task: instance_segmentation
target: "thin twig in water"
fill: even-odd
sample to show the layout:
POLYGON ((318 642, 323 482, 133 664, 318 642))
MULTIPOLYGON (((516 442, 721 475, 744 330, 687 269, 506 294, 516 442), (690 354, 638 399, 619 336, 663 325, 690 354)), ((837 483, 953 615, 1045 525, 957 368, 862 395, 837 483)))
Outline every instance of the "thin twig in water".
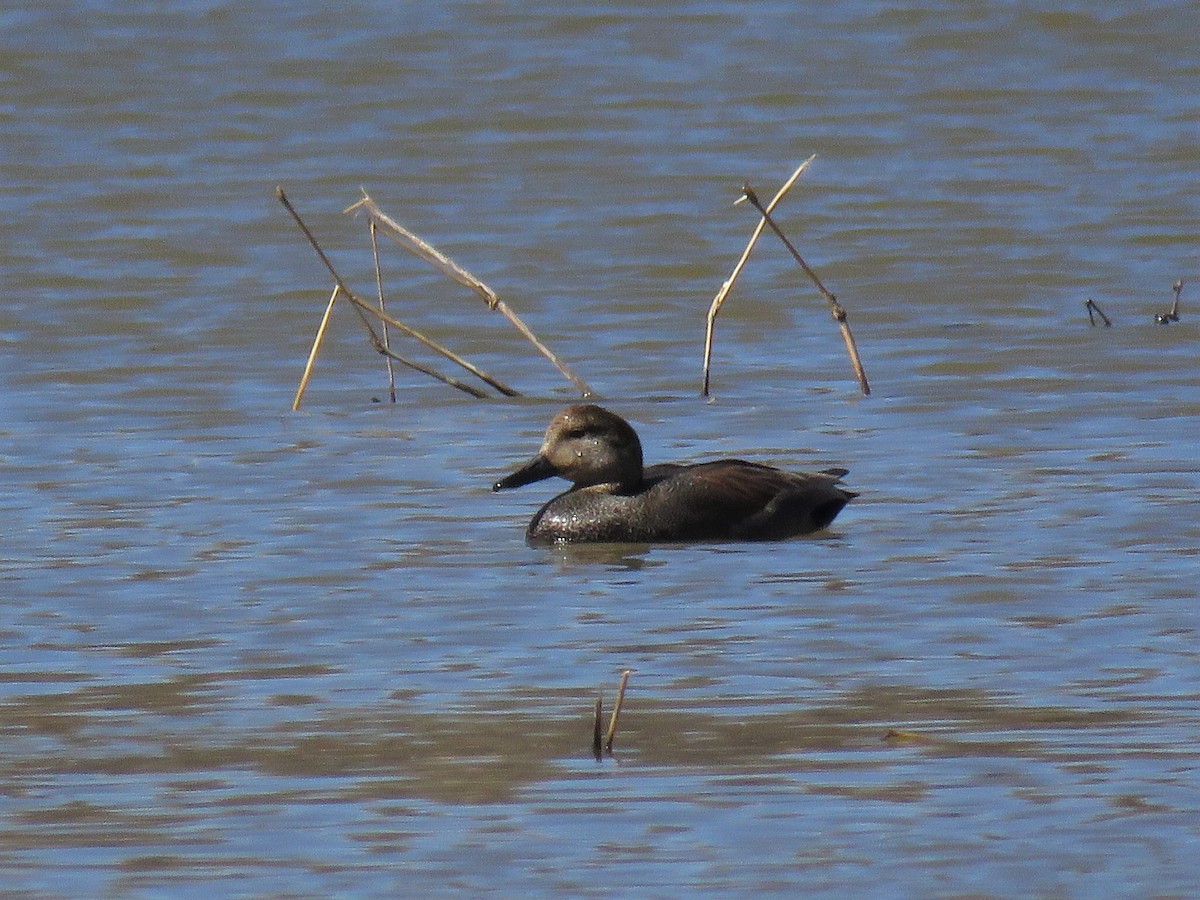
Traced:
MULTIPOLYGON (((742 254, 729 277, 722 285, 711 304, 707 316, 704 350, 702 396, 709 397, 710 387, 710 368, 714 334, 715 320, 728 295, 746 263, 766 224, 765 219, 760 219, 753 232, 742 254)), ((769 212, 774 209, 816 157, 815 154, 804 161, 777 192, 767 208, 769 212)))
POLYGON ((814 271, 810 268, 790 241, 775 222, 769 211, 763 207, 757 196, 749 185, 743 185, 744 196, 760 213, 763 219, 790 251, 793 257, 816 286, 829 305, 832 316, 839 326, 849 355, 863 394, 870 395, 870 389, 854 338, 848 323, 846 313, 833 294, 824 285, 814 271))
POLYGON ((593 736, 593 752, 597 761, 601 760, 603 755, 603 728, 602 724, 603 714, 603 705, 602 694, 596 698, 594 709, 593 736))
POLYGON ((456 354, 402 322, 375 308, 351 291, 334 267, 312 233, 288 199, 282 188, 277 186, 277 197, 292 216, 333 278, 342 295, 349 300, 367 331, 371 342, 376 351, 478 397, 487 397, 475 388, 468 388, 456 380, 440 374, 430 368, 393 354, 384 344, 367 318, 368 314, 414 338, 462 367, 501 392, 510 396, 517 396, 518 392, 486 373, 456 354))
MULTIPOLYGON (((337 297, 341 294, 341 286, 335 286, 324 314, 307 361, 293 404, 293 411, 298 410, 315 364, 316 357, 323 342, 337 297)), ((489 395, 484 391, 439 372, 426 365, 399 355, 388 349, 384 348, 379 351, 390 360, 394 360, 414 370, 438 380, 461 391, 479 399, 486 399, 489 395)))
MULTIPOLYGON (((369 227, 378 301, 380 311, 386 313, 386 307, 383 289, 382 277, 375 224, 373 220, 369 227)), ((391 403, 395 404, 397 400, 395 377, 393 361, 390 355, 385 355, 385 361, 388 375, 389 393, 391 403)), ((386 350, 390 351, 390 336, 388 326, 384 321, 382 331, 383 345, 386 350)))
POLYGON ((498 311, 508 319, 533 345, 546 358, 586 397, 594 395, 590 386, 544 345, 506 303, 487 285, 427 242, 386 215, 364 190, 363 198, 343 211, 349 213, 362 209, 381 226, 385 235, 398 245, 408 250, 432 265, 457 282, 473 290, 482 297, 490 309, 498 311))
POLYGON ((487 399, 489 395, 481 389, 458 380, 451 376, 443 374, 424 364, 400 355, 386 348, 378 348, 379 352, 390 360, 394 360, 414 370, 434 378, 461 391, 479 399, 487 399))
MULTIPOLYGON (((345 297, 353 301, 355 296, 336 270, 313 234, 289 200, 281 187, 276 188, 277 197, 291 215, 311 245, 321 261, 333 277, 336 285, 345 297)), ((376 334, 373 327, 364 314, 360 305, 355 304, 355 308, 374 345, 378 349, 382 346, 382 342, 376 334)))
POLYGON ((1092 298, 1088 298, 1085 302, 1085 306, 1088 312, 1090 324, 1095 327, 1095 315, 1099 315, 1105 326, 1106 327, 1111 327, 1112 323, 1108 316, 1105 314, 1092 298))
POLYGON ((1168 324, 1172 322, 1178 322, 1180 319, 1179 313, 1180 297, 1183 285, 1182 279, 1177 279, 1172 288, 1174 294, 1174 298, 1171 310, 1165 314, 1156 314, 1155 321, 1160 324, 1168 324))
MULTIPOLYGON (((520 396, 519 392, 493 376, 489 375, 458 355, 404 323, 387 314, 383 313, 356 295, 350 295, 349 299, 356 307, 374 316, 382 322, 390 325, 410 336, 454 362, 506 396, 520 396)), ((412 363, 392 353, 377 341, 373 343, 377 352, 411 365, 412 363)), ((485 397, 487 393, 475 393, 476 396, 485 397)), ((446 383, 452 383, 454 379, 449 379, 446 383)))
POLYGON ((627 684, 632 671, 627 669, 622 674, 617 697, 610 721, 605 740, 605 751, 611 755, 620 712, 622 708, 627 684))

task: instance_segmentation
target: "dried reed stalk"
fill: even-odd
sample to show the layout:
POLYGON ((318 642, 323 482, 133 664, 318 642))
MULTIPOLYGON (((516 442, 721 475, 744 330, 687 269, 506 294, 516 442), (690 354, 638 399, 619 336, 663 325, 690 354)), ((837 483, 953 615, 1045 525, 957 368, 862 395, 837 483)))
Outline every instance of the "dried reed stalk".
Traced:
POLYGON ((390 360, 394 360, 414 370, 436 379, 478 399, 487 399, 489 396, 487 392, 438 371, 424 364, 397 354, 384 346, 378 349, 380 353, 390 360))
POLYGON ((1099 315, 1105 326, 1111 328, 1112 322, 1109 318, 1092 298, 1088 298, 1085 302, 1085 307, 1088 312, 1090 325, 1095 326, 1095 315, 1099 315))
POLYGON ((617 699, 612 713, 605 739, 605 751, 611 755, 617 726, 619 714, 622 708, 627 684, 632 671, 627 669, 623 672, 619 687, 617 699))
MULTIPOLYGON (((707 316, 706 331, 704 348, 702 396, 707 397, 710 391, 710 368, 714 334, 715 320, 728 295, 746 263, 766 224, 765 220, 760 219, 753 232, 742 254, 729 277, 722 285, 711 304, 707 316)), ((778 191, 768 206, 768 212, 774 209, 816 157, 815 153, 803 162, 778 191)))
POLYGON ((763 219, 785 245, 802 269, 814 283, 829 305, 833 319, 838 323, 840 330, 863 394, 870 395, 870 389, 854 338, 848 323, 846 313, 833 294, 825 286, 804 260, 791 242, 777 225, 767 209, 763 207, 756 194, 748 185, 743 185, 744 196, 760 213, 763 219))
POLYGON ((584 397, 594 396, 591 387, 543 344, 525 324, 491 288, 434 247, 386 215, 364 190, 363 198, 343 211, 349 213, 363 209, 382 229, 384 234, 400 246, 424 260, 457 282, 473 290, 482 297, 490 309, 498 311, 508 319, 510 323, 578 389, 584 397))
MULTIPOLYGON (((384 295, 376 229, 374 222, 372 222, 369 229, 370 233, 372 253, 376 284, 378 304, 380 311, 386 313, 386 307, 384 295)), ((385 355, 385 361, 388 375, 389 393, 390 402, 395 404, 397 399, 394 366, 391 355, 385 355)), ((390 335, 388 325, 384 321, 382 331, 383 347, 390 352, 390 335)))
POLYGON ((311 376, 319 350, 325 337, 337 297, 340 292, 340 287, 335 285, 320 323, 293 402, 292 411, 299 410, 306 388, 311 376))
MULTIPOLYGON (((463 358, 397 319, 380 311, 356 295, 348 295, 355 308, 375 316, 382 322, 398 329, 446 357, 485 382, 506 396, 520 396, 520 393, 503 382, 481 370, 463 358)), ((422 367, 393 353, 385 348, 377 338, 373 341, 376 351, 422 371, 432 372, 433 370, 422 367)), ((461 384, 447 375, 442 380, 449 384, 461 384)), ((486 393, 472 391, 476 397, 487 397, 486 393)))
POLYGON ((398 356, 390 351, 376 332, 366 314, 394 327, 459 365, 502 393, 511 396, 519 396, 518 392, 480 369, 453 352, 402 322, 376 308, 359 297, 349 288, 334 267, 312 233, 289 200, 281 187, 277 187, 277 197, 292 216, 333 278, 340 292, 352 305, 367 332, 373 346, 379 353, 439 379, 477 397, 488 396, 474 388, 468 388, 457 380, 436 373, 430 368, 398 356))
MULTIPOLYGON (((298 410, 315 364, 316 358, 325 336, 335 302, 342 290, 341 286, 335 286, 324 314, 307 361, 292 407, 293 411, 298 410)), ((399 355, 387 348, 377 348, 389 361, 393 360, 479 399, 487 399, 488 393, 437 371, 426 365, 399 355)))
POLYGON ((604 735, 602 723, 603 715, 603 701, 602 695, 597 697, 594 707, 593 728, 593 753, 597 761, 601 761, 603 754, 603 735, 604 735))
POLYGON ((1172 288, 1174 296, 1173 302, 1171 310, 1164 314, 1156 314, 1155 321, 1160 324, 1168 324, 1172 322, 1178 322, 1180 319, 1179 311, 1180 301, 1180 297, 1183 285, 1182 279, 1177 279, 1172 288))

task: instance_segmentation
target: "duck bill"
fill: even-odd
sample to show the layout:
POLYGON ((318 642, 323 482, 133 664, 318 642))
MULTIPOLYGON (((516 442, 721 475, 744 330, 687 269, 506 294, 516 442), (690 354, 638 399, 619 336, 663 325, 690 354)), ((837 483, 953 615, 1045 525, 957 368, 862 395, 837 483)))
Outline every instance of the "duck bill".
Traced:
POLYGON ((555 476, 558 472, 544 455, 539 454, 518 470, 496 482, 493 486, 493 491, 497 491, 514 488, 555 476))

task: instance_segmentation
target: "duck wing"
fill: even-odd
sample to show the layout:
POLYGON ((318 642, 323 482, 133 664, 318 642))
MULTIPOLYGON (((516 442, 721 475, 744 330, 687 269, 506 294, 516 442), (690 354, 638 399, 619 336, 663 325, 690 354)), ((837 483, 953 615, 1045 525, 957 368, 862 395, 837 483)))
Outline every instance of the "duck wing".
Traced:
POLYGON ((827 527, 855 494, 837 484, 846 470, 838 469, 814 473, 796 473, 738 459, 727 459, 688 466, 670 464, 652 467, 646 471, 646 480, 655 492, 665 495, 664 507, 675 510, 680 537, 768 540, 813 532, 827 527))

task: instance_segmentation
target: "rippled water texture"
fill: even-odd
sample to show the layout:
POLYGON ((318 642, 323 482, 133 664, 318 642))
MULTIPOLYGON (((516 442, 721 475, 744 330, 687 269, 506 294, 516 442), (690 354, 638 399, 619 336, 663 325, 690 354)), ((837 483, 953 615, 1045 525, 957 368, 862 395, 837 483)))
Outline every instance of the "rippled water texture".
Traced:
MULTIPOLYGON (((1200 877, 1198 618, 1200 87, 1195 4, 871 3, 493 4, 95 3, 0 11, 0 266, 8 301, 0 307, 0 883, 23 896, 464 894, 1012 896, 1189 895, 1200 877), (650 461, 735 455, 801 470, 846 465, 858 497, 826 533, 780 544, 529 548, 522 530, 553 484, 492 495, 489 484, 529 456, 572 388, 479 298, 383 240, 380 250, 391 310, 521 390, 522 399, 477 401, 403 368, 392 406, 381 364, 348 308, 339 308, 300 413, 288 411, 331 280, 273 193, 282 184, 348 281, 369 298, 376 290, 365 223, 340 214, 365 188, 388 212, 485 280, 641 434, 650 461), (744 180, 766 197, 811 153, 818 156, 777 216, 847 309, 874 392, 860 396, 824 302, 775 239, 765 236, 717 321, 711 400, 699 399, 704 315, 757 219, 737 198, 744 180), (592 708, 600 690, 609 710, 622 670, 633 669, 612 757, 592 758, 592 708), (1184 279, 1181 322, 1159 327, 1176 278, 1184 279), (1115 323, 1089 326, 1087 297, 1115 323)), ((442 366, 417 345, 393 335, 402 353, 442 366)))

